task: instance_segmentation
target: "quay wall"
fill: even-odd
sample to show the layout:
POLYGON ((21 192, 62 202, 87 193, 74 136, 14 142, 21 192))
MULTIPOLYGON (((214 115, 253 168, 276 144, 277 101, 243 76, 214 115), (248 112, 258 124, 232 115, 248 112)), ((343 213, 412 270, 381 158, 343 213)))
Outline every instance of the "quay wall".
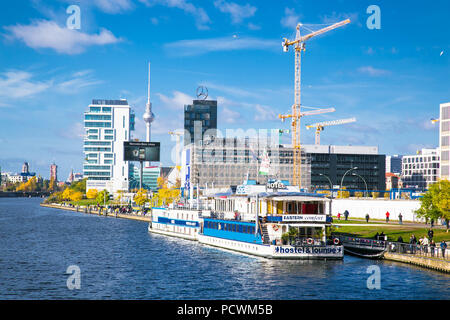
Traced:
POLYGON ((450 261, 440 259, 436 259, 425 257, 416 256, 407 254, 403 254, 386 252, 384 254, 384 259, 394 261, 406 263, 416 265, 427 268, 437 270, 443 272, 450 273, 450 261))
POLYGON ((403 221, 424 222, 424 219, 418 218, 414 211, 420 208, 420 201, 416 200, 406 200, 372 199, 333 199, 331 203, 331 212, 333 216, 337 215, 339 213, 343 214, 346 209, 349 213, 349 218, 365 218, 366 214, 368 213, 371 219, 381 219, 385 220, 386 216, 385 215, 388 210, 390 214, 390 220, 398 220, 398 215, 401 213, 403 217, 403 221))

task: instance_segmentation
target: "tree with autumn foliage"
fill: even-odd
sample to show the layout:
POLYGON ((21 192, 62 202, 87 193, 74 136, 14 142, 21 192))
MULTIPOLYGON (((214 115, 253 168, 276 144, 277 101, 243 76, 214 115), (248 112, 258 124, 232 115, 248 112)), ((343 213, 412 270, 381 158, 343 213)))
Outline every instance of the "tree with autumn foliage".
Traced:
POLYGON ((436 183, 432 184, 429 189, 420 199, 421 207, 414 212, 420 217, 428 218, 428 220, 433 220, 444 219, 447 223, 447 233, 449 224, 448 223, 450 219, 450 181, 446 180, 441 180, 436 183))

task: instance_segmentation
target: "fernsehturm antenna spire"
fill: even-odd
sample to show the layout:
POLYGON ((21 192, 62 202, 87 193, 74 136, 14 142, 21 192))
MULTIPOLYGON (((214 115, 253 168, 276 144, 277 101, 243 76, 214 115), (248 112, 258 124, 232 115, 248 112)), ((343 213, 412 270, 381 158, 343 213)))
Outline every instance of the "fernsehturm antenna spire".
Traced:
MULTIPOLYGON (((154 120, 155 117, 152 111, 152 106, 150 100, 150 63, 149 61, 148 68, 148 98, 146 106, 146 110, 143 116, 143 119, 146 124, 146 142, 150 142, 151 138, 151 124, 154 120)), ((151 164, 148 162, 146 162, 146 166, 148 166, 151 164)))

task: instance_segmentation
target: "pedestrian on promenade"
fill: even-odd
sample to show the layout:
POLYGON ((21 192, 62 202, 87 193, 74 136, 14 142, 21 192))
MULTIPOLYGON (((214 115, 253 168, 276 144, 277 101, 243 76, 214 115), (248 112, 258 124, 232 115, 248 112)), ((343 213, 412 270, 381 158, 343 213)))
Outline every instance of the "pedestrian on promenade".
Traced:
POLYGON ((388 210, 386 213, 386 223, 390 222, 389 221, 389 218, 390 214, 388 210))
POLYGON ((431 219, 430 224, 431 224, 431 228, 435 227, 434 226, 434 219, 431 219))
POLYGON ((417 242, 417 240, 414 234, 412 234, 410 238, 410 242, 409 240, 410 245, 410 249, 411 253, 415 254, 415 249, 417 242))
POLYGON ((428 253, 428 248, 429 242, 428 238, 424 236, 423 239, 422 244, 424 253, 428 254, 426 253, 428 253))
POLYGON ((338 220, 340 220, 341 215, 340 211, 337 215, 338 220))
POLYGON ((345 210, 344 214, 345 218, 345 221, 349 220, 348 219, 349 214, 348 210, 345 210))
POLYGON ((446 231, 448 234, 449 231, 449 229, 450 225, 449 227, 450 221, 449 219, 445 219, 446 229, 447 229, 446 231))
POLYGON ((434 241, 435 240, 431 240, 430 245, 431 256, 434 257, 435 249, 436 245, 434 241))
POLYGON ((401 213, 400 212, 398 216, 399 220, 399 224, 402 224, 402 217, 403 217, 401 213))
POLYGON ((428 237, 430 241, 432 240, 434 235, 434 231, 430 228, 428 231, 428 237))
POLYGON ((440 245, 442 252, 442 257, 445 258, 445 252, 447 248, 447 245, 445 241, 443 239, 440 244, 440 245))
POLYGON ((366 221, 367 224, 369 221, 369 214, 367 213, 365 217, 366 221))

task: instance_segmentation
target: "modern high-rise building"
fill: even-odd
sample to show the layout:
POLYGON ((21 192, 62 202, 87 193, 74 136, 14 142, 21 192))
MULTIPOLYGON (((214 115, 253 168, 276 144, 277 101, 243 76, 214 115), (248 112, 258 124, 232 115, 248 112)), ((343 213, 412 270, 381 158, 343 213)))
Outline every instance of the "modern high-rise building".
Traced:
POLYGON ((438 180, 440 171, 439 148, 434 149, 423 149, 418 151, 416 155, 403 156, 402 165, 402 175, 401 179, 403 183, 403 188, 414 188, 423 190, 427 189, 430 185, 438 180))
POLYGON ((402 170, 402 157, 404 156, 398 155, 394 155, 392 156, 386 156, 386 173, 390 173, 401 174, 402 170))
POLYGON ((444 103, 440 105, 440 125, 439 132, 440 154, 440 179, 450 180, 450 102, 448 103, 444 103))
POLYGON ((87 190, 92 189, 96 189, 100 191, 105 189, 112 193, 118 190, 128 190, 129 174, 129 165, 128 161, 124 161, 124 141, 129 141, 131 138, 131 133, 134 129, 135 117, 126 99, 116 100, 108 100, 94 99, 84 114, 84 126, 85 130, 84 145, 84 151, 85 157, 83 165, 83 175, 88 178, 86 186, 87 190))
POLYGON ((50 179, 56 181, 58 181, 57 176, 57 165, 54 163, 53 162, 50 166, 50 179))
POLYGON ((217 100, 193 100, 193 105, 184 105, 184 127, 185 131, 184 136, 184 145, 188 145, 188 144, 203 140, 203 137, 206 131, 209 136, 216 136, 217 124, 217 100))

